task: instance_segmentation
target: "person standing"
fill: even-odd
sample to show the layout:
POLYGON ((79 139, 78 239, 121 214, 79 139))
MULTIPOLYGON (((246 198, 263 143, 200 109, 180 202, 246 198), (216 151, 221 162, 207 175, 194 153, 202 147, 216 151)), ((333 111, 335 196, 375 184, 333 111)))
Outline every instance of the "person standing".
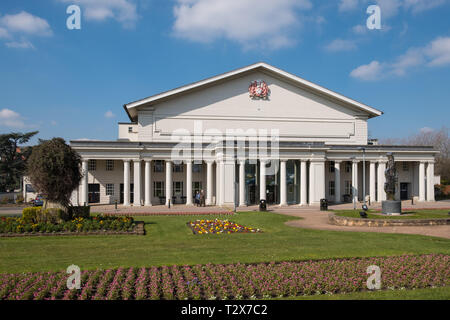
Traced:
POLYGON ((205 195, 204 190, 201 190, 200 195, 200 206, 206 207, 205 206, 205 195))

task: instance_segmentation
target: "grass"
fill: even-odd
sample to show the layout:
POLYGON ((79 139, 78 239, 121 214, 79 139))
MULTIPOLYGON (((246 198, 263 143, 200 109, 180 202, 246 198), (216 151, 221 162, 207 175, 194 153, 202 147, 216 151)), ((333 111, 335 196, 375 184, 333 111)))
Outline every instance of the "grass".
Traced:
POLYGON ((194 235, 186 225, 188 221, 199 219, 214 219, 214 216, 156 216, 136 217, 136 220, 145 221, 146 236, 69 236, 0 238, 0 273, 12 273, 34 271, 55 271, 64 270, 73 263, 83 269, 150 266, 217 263, 243 263, 349 257, 383 256, 407 254, 439 253, 450 254, 450 240, 441 238, 412 235, 327 231, 296 228, 285 225, 285 222, 296 218, 268 212, 246 212, 228 217, 219 216, 218 219, 226 219, 250 227, 259 228, 264 232, 246 234, 194 235))
POLYGON ((442 287, 440 288, 431 288, 408 290, 394 290, 372 291, 367 291, 344 294, 340 294, 326 295, 327 294, 308 296, 299 296, 280 299, 283 300, 450 300, 450 287, 442 287))
MULTIPOLYGON (((366 218, 373 219, 425 219, 450 218, 450 216, 448 213, 450 210, 432 209, 428 210, 410 210, 402 212, 405 215, 397 216, 390 216, 382 215, 376 210, 367 210, 368 217, 366 218), (378 214, 373 214, 377 212, 378 214)), ((361 218, 359 212, 363 210, 333 210, 337 216, 341 216, 357 218, 361 218)))

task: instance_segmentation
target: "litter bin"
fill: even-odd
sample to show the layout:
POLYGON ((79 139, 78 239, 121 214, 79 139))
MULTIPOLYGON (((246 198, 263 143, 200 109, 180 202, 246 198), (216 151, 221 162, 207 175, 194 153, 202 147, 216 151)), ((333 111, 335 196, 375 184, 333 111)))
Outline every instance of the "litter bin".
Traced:
POLYGON ((267 211, 266 199, 265 201, 265 199, 261 199, 259 205, 259 211, 267 211))
POLYGON ((320 199, 320 211, 327 211, 328 209, 328 203, 327 199, 320 199))

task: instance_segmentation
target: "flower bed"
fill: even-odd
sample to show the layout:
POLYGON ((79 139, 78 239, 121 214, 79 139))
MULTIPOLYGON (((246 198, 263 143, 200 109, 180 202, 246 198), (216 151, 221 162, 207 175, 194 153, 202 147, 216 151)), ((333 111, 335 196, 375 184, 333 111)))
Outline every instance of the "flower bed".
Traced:
POLYGON ((225 233, 229 234, 234 233, 251 233, 262 232, 258 229, 243 226, 227 220, 221 220, 217 219, 213 220, 205 220, 201 219, 203 220, 199 220, 188 222, 187 224, 192 230, 194 234, 216 234, 225 233))
POLYGON ((51 222, 38 222, 38 223, 23 218, 11 217, 0 217, 0 236, 33 235, 62 233, 73 234, 82 234, 104 232, 134 232, 137 225, 132 217, 107 217, 99 215, 99 216, 84 218, 80 217, 69 221, 51 222))
POLYGON ((68 276, 65 272, 46 272, 15 274, 0 274, 0 300, 18 300, 26 299, 45 300, 62 299, 66 300, 165 299, 248 299, 320 294, 346 293, 367 290, 366 283, 369 275, 365 273, 369 265, 378 265, 381 270, 381 289, 408 289, 450 286, 450 256, 441 254, 430 254, 429 255, 339 259, 333 259, 314 261, 247 264, 183 266, 97 270, 93 271, 83 271, 81 275, 81 290, 69 290, 65 287, 68 276))

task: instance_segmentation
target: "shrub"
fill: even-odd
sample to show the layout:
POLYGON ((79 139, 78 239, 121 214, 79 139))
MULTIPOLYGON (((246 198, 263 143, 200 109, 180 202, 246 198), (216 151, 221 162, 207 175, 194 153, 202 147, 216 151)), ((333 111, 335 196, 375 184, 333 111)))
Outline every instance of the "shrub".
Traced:
POLYGON ((0 200, 0 204, 8 204, 9 202, 9 201, 8 197, 5 197, 0 200))
POLYGON ((37 216, 40 212, 42 208, 43 207, 26 207, 28 208, 24 208, 22 212, 22 218, 28 223, 36 223, 37 219, 37 216))

